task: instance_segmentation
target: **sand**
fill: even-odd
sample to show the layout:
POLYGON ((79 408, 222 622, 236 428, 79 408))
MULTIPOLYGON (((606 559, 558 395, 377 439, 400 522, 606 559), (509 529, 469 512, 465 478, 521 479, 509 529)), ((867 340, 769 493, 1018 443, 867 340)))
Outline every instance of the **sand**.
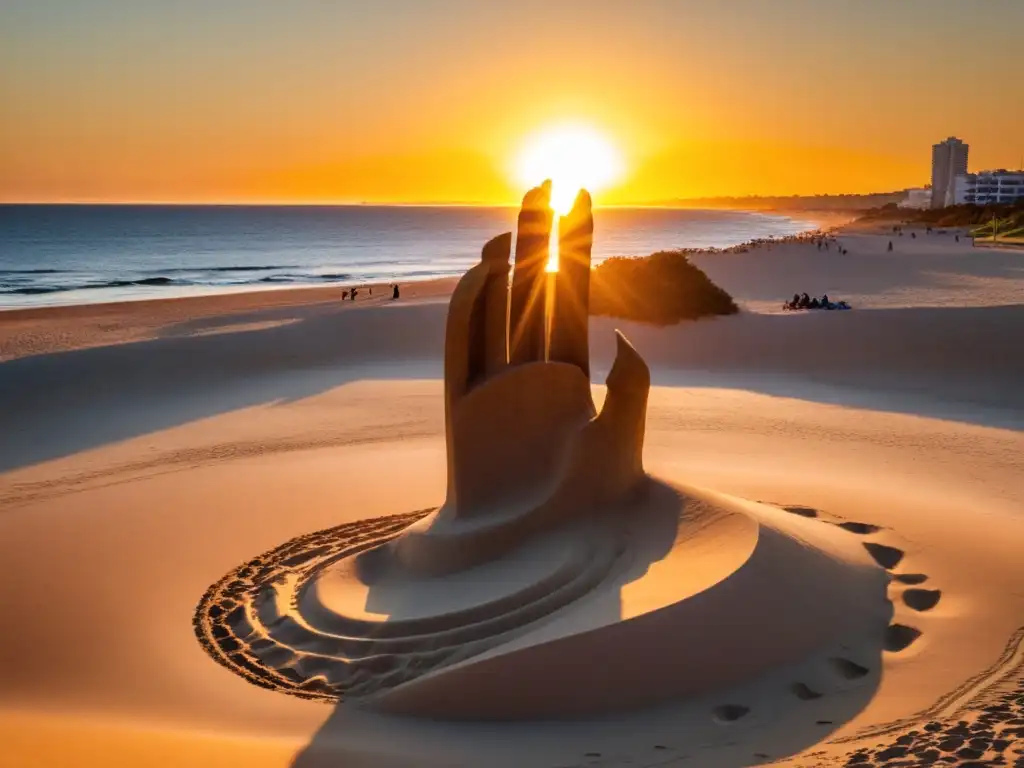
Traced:
MULTIPOLYGON (((445 285, 419 298, 354 307, 320 291, 294 291, 0 314, 5 361, 0 367, 0 601, 8 628, 0 647, 0 729, 5 765, 478 766, 845 764, 859 752, 871 765, 901 764, 907 749, 964 762, 1004 755, 1011 766, 1024 748, 1024 565, 1024 389, 1018 340, 1024 327, 1024 255, 972 249, 948 236, 903 237, 888 255, 886 235, 852 232, 839 237, 850 251, 845 260, 801 244, 699 258, 699 265, 749 309, 739 316, 660 329, 592 319, 593 380, 602 382, 614 357, 613 327, 621 327, 652 369, 644 464, 649 471, 738 511, 681 533, 671 551, 651 560, 650 575, 612 588, 617 616, 592 611, 593 637, 608 639, 603 623, 658 609, 671 597, 715 594, 744 572, 740 604, 753 607, 730 633, 679 637, 679 667, 706 653, 705 679, 684 697, 648 707, 629 699, 677 673, 667 666, 617 680, 614 654, 643 670, 644 648, 590 643, 548 656, 527 654, 496 672, 553 702, 544 722, 424 720, 305 700, 255 686, 211 659, 193 634, 192 615, 208 587, 245 562, 298 536, 338 526, 372 536, 388 536, 389 517, 437 507, 446 493, 442 361, 445 285), (782 299, 798 290, 851 300, 852 312, 777 314, 782 299), (778 603, 783 583, 807 593, 797 604, 778 603), (649 587, 672 583, 672 596, 649 587)), ((368 605, 338 572, 318 587, 317 602, 371 621, 400 609, 368 605)), ((426 684, 404 705, 460 716, 458 700, 438 700, 426 684)), ((544 577, 563 554, 539 553, 525 582, 496 575, 512 591, 544 577)), ((474 679, 444 690, 471 692, 474 679)), ((558 634, 556 620, 535 630, 558 634)))

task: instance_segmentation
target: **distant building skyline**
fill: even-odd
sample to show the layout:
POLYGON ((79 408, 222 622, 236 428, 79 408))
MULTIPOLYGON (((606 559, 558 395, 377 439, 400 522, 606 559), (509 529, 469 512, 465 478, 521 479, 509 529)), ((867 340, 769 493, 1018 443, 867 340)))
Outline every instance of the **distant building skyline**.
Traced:
POLYGON ((955 136, 951 136, 932 146, 932 171, 930 188, 914 188, 906 190, 907 197, 900 207, 941 209, 952 205, 971 204, 981 205, 1013 203, 1024 198, 1024 167, 1017 171, 1002 169, 986 170, 970 173, 968 167, 970 144, 955 136))
POLYGON ((950 136, 945 140, 932 146, 932 190, 930 203, 932 208, 942 208, 953 204, 955 200, 956 181, 957 177, 966 174, 968 170, 968 163, 969 145, 955 136, 950 136))

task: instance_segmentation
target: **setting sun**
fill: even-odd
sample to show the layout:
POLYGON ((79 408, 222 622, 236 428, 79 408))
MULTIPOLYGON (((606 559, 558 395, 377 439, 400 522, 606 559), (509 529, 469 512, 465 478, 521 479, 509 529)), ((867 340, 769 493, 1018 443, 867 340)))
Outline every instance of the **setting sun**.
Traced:
POLYGON ((605 187, 616 180, 622 172, 622 161, 619 151, 605 136, 591 127, 572 125, 545 130, 529 138, 517 158, 516 175, 523 185, 532 186, 544 179, 552 179, 552 206, 558 214, 565 214, 570 210, 579 189, 585 188, 592 192, 605 187))

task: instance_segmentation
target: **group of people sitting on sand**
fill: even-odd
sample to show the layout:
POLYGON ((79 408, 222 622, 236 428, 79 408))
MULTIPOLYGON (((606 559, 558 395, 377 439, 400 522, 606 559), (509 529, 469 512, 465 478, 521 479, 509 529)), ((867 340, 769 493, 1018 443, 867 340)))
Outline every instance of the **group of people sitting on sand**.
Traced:
POLYGON ((794 294, 793 299, 784 304, 784 309, 789 310, 821 309, 828 310, 849 309, 850 305, 845 301, 832 302, 826 293, 821 298, 811 297, 806 293, 801 294, 794 294))

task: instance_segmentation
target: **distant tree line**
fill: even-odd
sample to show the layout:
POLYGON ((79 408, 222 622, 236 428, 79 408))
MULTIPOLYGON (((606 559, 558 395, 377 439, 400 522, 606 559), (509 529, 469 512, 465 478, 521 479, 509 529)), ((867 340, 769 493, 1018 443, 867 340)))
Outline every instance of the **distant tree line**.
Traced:
POLYGON ((978 236, 991 236, 994 222, 996 230, 1000 235, 1013 236, 1020 236, 1024 227, 1024 199, 1011 204, 991 204, 987 205, 965 204, 936 209, 914 209, 900 208, 893 204, 888 204, 865 212, 862 216, 861 220, 882 220, 924 224, 939 227, 972 227, 972 233, 978 236))
POLYGON ((661 203, 666 206, 690 208, 789 211, 862 211, 901 202, 907 198, 906 190, 892 192, 865 194, 813 195, 809 196, 763 196, 709 197, 678 199, 661 203))

